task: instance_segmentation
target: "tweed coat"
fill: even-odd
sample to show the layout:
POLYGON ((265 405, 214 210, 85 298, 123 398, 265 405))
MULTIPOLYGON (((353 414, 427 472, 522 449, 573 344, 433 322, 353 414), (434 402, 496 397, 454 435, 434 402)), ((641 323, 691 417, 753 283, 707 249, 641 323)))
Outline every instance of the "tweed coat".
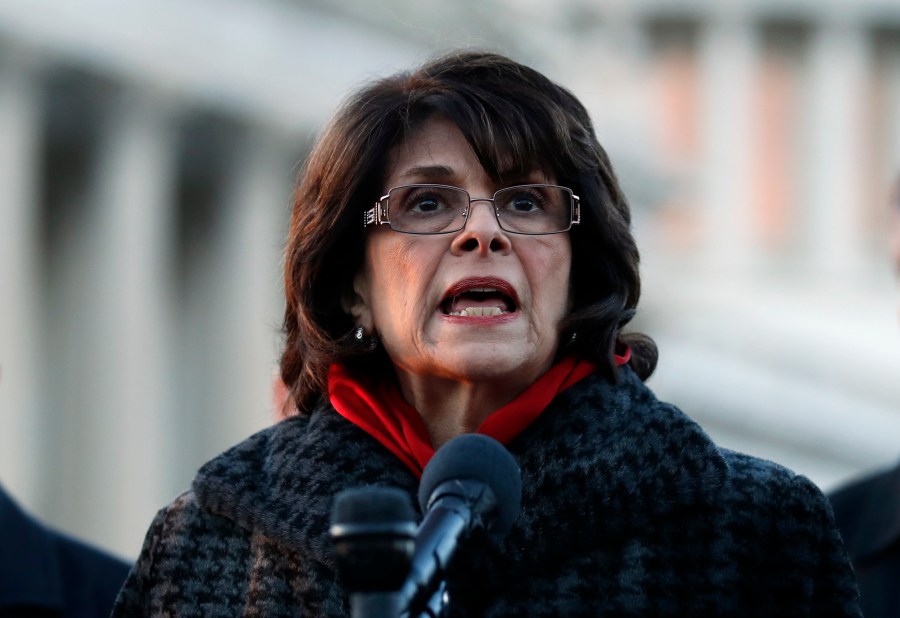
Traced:
MULTIPOLYGON (((658 401, 630 369, 622 367, 617 385, 594 374, 560 394, 537 420, 507 446, 523 470, 523 507, 512 529, 499 546, 474 542, 460 551, 451 566, 448 587, 455 616, 859 616, 856 584, 826 499, 811 481, 775 464, 717 447, 699 427, 675 407, 658 401)), ((367 485, 394 486, 415 495, 418 480, 387 450, 324 403, 308 417, 291 418, 257 434, 203 466, 189 491, 159 513, 148 532, 142 553, 118 599, 114 616, 349 616, 348 600, 336 577, 328 529, 333 498, 340 490, 367 485)))

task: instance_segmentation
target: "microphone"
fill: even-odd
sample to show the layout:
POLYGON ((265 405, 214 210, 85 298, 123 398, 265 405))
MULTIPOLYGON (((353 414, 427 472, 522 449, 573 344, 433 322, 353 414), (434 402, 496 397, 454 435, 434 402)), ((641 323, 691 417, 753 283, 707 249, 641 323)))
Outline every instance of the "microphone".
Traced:
POLYGON ((425 516, 417 531, 410 573, 399 593, 408 615, 440 615, 440 609, 446 602, 444 587, 447 566, 465 537, 476 530, 484 530, 495 543, 500 541, 510 529, 518 513, 521 501, 521 475, 515 459, 498 441, 483 435, 467 434, 452 439, 438 450, 423 472, 418 495, 420 505, 425 516))
POLYGON ((415 515, 408 495, 399 489, 382 487, 366 487, 342 491, 337 495, 332 511, 331 537, 334 543, 337 568, 340 579, 350 596, 351 611, 353 618, 398 616, 401 608, 397 593, 408 572, 414 548, 415 515))

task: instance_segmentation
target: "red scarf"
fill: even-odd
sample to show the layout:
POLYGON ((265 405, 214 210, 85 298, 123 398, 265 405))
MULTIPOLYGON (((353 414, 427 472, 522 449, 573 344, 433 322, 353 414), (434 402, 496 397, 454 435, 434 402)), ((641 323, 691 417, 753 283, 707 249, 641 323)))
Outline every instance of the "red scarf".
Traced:
MULTIPOLYGON (((382 380, 377 382, 358 380, 341 363, 330 366, 328 378, 329 399, 337 412, 372 436, 393 453, 418 477, 435 452, 421 416, 402 396, 393 380, 382 380)), ((475 432, 497 439, 506 445, 537 418, 558 394, 594 372, 596 368, 592 363, 566 358, 553 367, 513 400, 492 413, 475 432)), ((631 356, 629 348, 615 357, 617 366, 627 363, 631 356)))

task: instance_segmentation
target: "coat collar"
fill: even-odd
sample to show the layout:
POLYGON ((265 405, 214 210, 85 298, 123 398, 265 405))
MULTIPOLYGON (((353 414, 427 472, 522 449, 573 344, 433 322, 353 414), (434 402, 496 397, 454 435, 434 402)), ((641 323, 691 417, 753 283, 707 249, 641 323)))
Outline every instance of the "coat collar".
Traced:
MULTIPOLYGON (((701 504, 712 504, 723 482, 728 467, 722 454, 697 424, 673 406, 660 402, 630 369, 621 368, 618 383, 611 384, 596 376, 562 393, 542 416, 508 446, 523 468, 523 504, 544 503, 544 508, 523 511, 511 536, 511 546, 525 548, 539 546, 542 531, 554 530, 554 545, 561 553, 578 547, 586 549, 644 528, 676 511, 701 504)), ((526 549, 519 558, 524 559, 531 549, 526 549)))
POLYGON ((364 432, 339 415, 330 405, 322 405, 308 417, 293 417, 258 433, 200 468, 192 486, 200 505, 217 514, 230 518, 245 529, 261 534, 325 563, 330 563, 331 543, 328 533, 333 497, 342 490, 362 486, 388 486, 401 488, 414 495, 418 481, 397 458, 364 432))
MULTIPOLYGON (((621 368, 619 382, 611 385, 598 375, 590 376, 561 394, 536 421, 508 445, 523 471, 523 510, 506 545, 511 553, 530 551, 543 531, 550 529, 562 540, 568 533, 580 544, 636 527, 690 505, 711 502, 726 473, 725 459, 703 431, 675 407, 659 402, 630 369, 621 368)), ((344 489, 369 485, 398 487, 415 497, 418 481, 397 458, 364 432, 338 415, 330 405, 322 405, 308 418, 292 418, 259 433, 202 467, 192 486, 202 507, 231 519, 248 530, 263 534, 329 564, 332 545, 328 536, 333 495, 344 489)), ((571 547, 560 541, 556 547, 571 547)))
POLYGON ((42 525, 29 516, 0 487, 0 528, 3 538, 3 550, 0 554, 0 607, 24 606, 62 611, 64 606, 58 554, 50 534, 42 525))

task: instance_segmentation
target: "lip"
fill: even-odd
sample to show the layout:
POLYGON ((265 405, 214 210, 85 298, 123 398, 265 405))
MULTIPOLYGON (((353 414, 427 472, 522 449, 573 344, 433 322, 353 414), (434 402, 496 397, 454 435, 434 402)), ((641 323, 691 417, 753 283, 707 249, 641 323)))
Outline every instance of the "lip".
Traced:
POLYGON ((519 312, 520 301, 515 288, 506 280, 496 277, 467 277, 453 283, 447 288, 438 305, 438 311, 444 319, 455 321, 508 321, 515 318, 519 312), (496 316, 456 316, 444 314, 440 308, 447 300, 464 292, 478 288, 493 288, 502 294, 509 297, 515 306, 514 311, 496 316))

